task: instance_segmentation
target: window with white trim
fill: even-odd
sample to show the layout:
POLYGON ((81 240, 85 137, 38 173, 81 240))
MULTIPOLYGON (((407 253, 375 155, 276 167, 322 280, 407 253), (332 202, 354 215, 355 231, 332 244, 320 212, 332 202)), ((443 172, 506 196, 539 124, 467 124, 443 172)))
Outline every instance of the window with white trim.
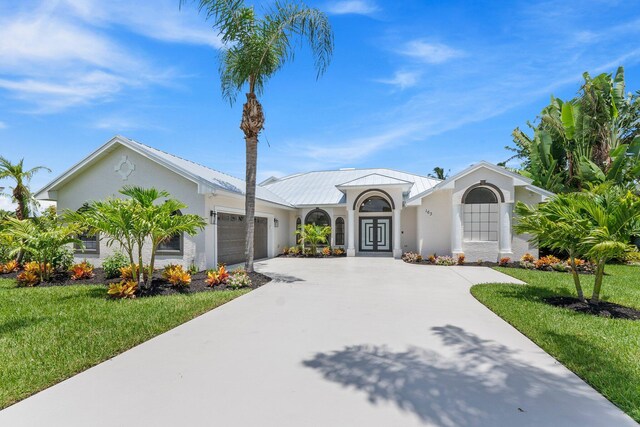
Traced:
POLYGON ((498 241, 498 224, 499 220, 498 207, 498 199, 495 193, 487 187, 478 187, 471 190, 467 193, 463 202, 464 215, 463 222, 464 240, 469 241, 498 241))

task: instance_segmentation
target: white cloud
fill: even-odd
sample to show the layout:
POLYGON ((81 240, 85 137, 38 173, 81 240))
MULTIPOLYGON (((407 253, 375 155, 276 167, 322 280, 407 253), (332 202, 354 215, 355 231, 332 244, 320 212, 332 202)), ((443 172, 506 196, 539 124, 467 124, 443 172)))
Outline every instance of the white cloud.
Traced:
POLYGON ((341 1, 336 1, 327 6, 327 11, 332 14, 338 15, 345 14, 353 14, 370 15, 380 10, 379 7, 371 1, 365 0, 343 0, 341 1))
POLYGON ((396 71, 393 76, 393 77, 385 79, 376 79, 377 82, 390 85, 395 86, 401 90, 415 86, 420 82, 421 73, 417 72, 407 71, 396 71))
POLYGON ((443 63, 455 58, 463 56, 463 52, 440 43, 430 43, 424 40, 413 40, 406 43, 398 52, 399 54, 410 57, 425 63, 434 64, 438 64, 443 63))
POLYGON ((22 3, 14 10, 0 8, 0 87, 11 96, 35 106, 35 112, 43 113, 58 111, 72 106, 107 101, 129 88, 141 88, 159 84, 172 85, 178 73, 169 66, 163 65, 118 40, 119 28, 157 40, 219 47, 220 43, 216 34, 194 10, 179 11, 177 3, 167 0, 155 2, 128 2, 117 0, 106 2, 94 0, 69 0, 49 1, 39 0, 22 3))
POLYGON ((8 127, 8 126, 5 122, 1 121, 0 122, 0 130, 5 129, 9 128, 8 127))

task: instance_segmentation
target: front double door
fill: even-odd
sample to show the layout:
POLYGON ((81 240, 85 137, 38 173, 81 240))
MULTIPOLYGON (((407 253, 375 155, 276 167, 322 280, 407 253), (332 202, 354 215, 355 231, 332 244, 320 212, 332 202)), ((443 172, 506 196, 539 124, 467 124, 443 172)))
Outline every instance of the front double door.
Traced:
POLYGON ((391 252, 392 250, 391 238, 392 234, 391 230, 392 226, 392 222, 391 217, 361 217, 359 221, 360 226, 359 228, 360 246, 359 250, 362 252, 391 252))

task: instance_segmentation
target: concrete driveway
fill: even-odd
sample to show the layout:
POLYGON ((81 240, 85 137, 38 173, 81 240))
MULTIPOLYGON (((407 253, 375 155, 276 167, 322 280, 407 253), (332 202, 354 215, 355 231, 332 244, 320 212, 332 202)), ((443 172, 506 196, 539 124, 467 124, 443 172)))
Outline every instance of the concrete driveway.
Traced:
POLYGON ((259 262, 259 270, 276 278, 274 282, 0 412, 1 426, 297 426, 631 426, 636 424, 612 404, 477 301, 468 293, 472 283, 514 280, 486 268, 416 266, 385 258, 345 258, 324 260, 278 259, 259 262))

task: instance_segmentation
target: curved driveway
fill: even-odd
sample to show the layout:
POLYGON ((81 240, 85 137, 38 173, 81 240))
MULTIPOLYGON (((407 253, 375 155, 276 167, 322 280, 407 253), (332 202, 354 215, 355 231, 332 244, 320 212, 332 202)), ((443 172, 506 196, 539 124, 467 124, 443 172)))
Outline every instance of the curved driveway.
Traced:
POLYGON ((258 263, 259 270, 277 279, 273 282, 93 368, 0 412, 0 425, 5 426, 296 426, 630 426, 637 424, 546 353, 475 300, 468 291, 473 283, 514 279, 483 267, 439 267, 410 265, 387 258, 351 258, 316 260, 278 258, 258 263))

